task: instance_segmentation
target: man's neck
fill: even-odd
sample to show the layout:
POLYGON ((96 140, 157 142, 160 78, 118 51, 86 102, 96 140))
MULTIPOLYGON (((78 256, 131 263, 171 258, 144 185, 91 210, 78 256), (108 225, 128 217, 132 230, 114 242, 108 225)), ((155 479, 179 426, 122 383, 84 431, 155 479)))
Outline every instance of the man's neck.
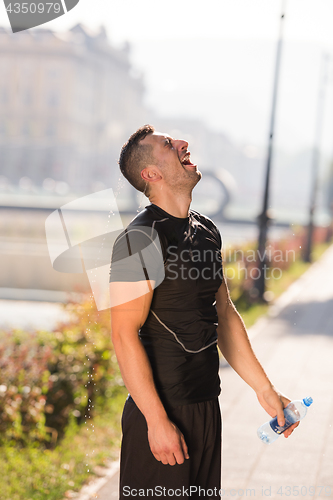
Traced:
POLYGON ((186 218, 189 214, 190 204, 192 200, 190 195, 186 196, 182 195, 173 195, 165 196, 159 193, 153 195, 149 197, 150 202, 156 205, 169 214, 175 217, 182 218, 186 218))

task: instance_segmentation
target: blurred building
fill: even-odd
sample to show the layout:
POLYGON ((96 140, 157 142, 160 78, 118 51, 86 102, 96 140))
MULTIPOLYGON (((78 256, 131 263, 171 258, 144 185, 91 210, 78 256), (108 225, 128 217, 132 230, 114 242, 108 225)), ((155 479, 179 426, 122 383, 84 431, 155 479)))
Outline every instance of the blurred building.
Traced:
POLYGON ((45 179, 59 181, 66 182, 72 190, 91 189, 95 181, 110 184, 113 170, 118 177, 117 160, 121 144, 143 121, 144 111, 143 99, 144 87, 141 75, 135 75, 129 61, 129 45, 118 49, 111 45, 102 26, 98 32, 91 32, 79 24, 65 33, 57 33, 47 29, 35 29, 12 34, 9 29, 0 28, 0 141, 1 173, 11 184, 17 184, 21 178, 40 187, 45 179))

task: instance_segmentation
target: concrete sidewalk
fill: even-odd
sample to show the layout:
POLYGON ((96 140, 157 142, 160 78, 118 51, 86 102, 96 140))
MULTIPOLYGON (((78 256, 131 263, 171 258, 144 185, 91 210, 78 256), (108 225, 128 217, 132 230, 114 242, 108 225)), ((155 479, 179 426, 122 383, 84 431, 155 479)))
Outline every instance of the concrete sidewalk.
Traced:
MULTIPOLYGON (((271 316, 259 321, 250 331, 253 348, 274 385, 292 399, 301 399, 306 396, 312 396, 314 401, 306 417, 290 438, 286 439, 282 436, 272 445, 266 445, 259 440, 256 434, 257 428, 270 418, 257 401, 255 394, 228 365, 221 369, 222 389, 220 400, 223 418, 223 461, 222 476, 223 498, 267 498, 280 499, 297 497, 302 500, 333 498, 333 287, 333 246, 317 261, 277 302, 271 312, 271 316)), ((116 472, 94 496, 86 497, 110 500, 118 498, 118 477, 116 472)))

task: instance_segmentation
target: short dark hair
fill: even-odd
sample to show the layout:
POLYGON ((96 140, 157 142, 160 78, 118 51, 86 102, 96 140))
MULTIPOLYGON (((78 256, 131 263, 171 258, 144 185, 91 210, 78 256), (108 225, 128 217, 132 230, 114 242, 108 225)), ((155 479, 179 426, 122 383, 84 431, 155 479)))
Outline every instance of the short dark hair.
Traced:
POLYGON ((153 126, 146 124, 133 133, 128 140, 122 147, 118 163, 121 171, 124 176, 130 183, 133 187, 142 192, 145 192, 146 184, 141 175, 141 171, 148 165, 154 163, 153 148, 151 145, 147 144, 142 145, 140 143, 147 135, 152 134, 155 130, 153 126))

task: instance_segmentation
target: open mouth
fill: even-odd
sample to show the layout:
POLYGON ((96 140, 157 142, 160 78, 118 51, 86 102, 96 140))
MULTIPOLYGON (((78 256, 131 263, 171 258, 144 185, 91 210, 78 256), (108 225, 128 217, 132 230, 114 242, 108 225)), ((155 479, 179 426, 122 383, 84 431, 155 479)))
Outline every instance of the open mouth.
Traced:
POLYGON ((190 152, 186 153, 181 161, 181 164, 186 167, 197 167, 197 165, 193 164, 190 160, 190 152))

